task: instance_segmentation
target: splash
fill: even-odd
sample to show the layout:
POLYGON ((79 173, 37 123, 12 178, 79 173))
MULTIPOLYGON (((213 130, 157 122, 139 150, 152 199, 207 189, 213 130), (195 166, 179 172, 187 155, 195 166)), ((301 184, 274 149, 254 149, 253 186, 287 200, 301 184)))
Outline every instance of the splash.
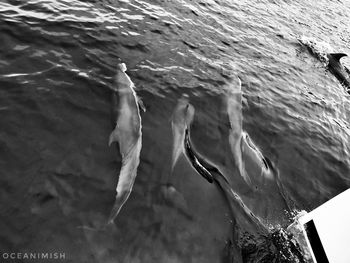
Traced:
POLYGON ((329 43, 312 38, 310 37, 302 36, 298 38, 299 43, 300 43, 308 49, 311 54, 312 54, 318 59, 326 65, 328 64, 328 59, 327 54, 332 53, 334 53, 334 51, 330 45, 329 43))
POLYGON ((264 263, 268 262, 285 263, 311 263, 304 255, 303 250, 294 235, 281 228, 282 229, 277 229, 271 232, 267 235, 258 237, 250 235, 247 233, 241 237, 240 243, 242 254, 243 262, 248 263, 264 263))

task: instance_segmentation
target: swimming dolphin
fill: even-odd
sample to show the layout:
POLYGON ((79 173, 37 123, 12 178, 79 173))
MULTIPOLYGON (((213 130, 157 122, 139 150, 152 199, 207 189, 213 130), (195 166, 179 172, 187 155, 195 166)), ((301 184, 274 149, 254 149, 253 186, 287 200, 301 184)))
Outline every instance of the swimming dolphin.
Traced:
MULTIPOLYGON (((263 155, 259 149, 254 143, 247 133, 243 130, 242 137, 242 142, 241 146, 243 158, 245 165, 247 174, 251 174, 250 170, 254 170, 255 180, 259 180, 266 179, 273 180, 274 176, 273 172, 271 168, 271 162, 263 155), (258 173, 260 176, 256 176, 258 173)), ((250 182, 252 183, 253 178, 250 176, 250 182)))
POLYGON ((113 89, 118 97, 119 97, 117 111, 118 115, 116 121, 116 125, 109 138, 109 146, 114 142, 118 142, 120 151, 122 158, 122 164, 116 189, 116 199, 108 220, 108 223, 112 223, 120 211, 122 207, 127 200, 132 190, 137 173, 137 169, 140 161, 140 153, 142 146, 142 131, 141 118, 139 110, 138 98, 134 89, 134 84, 126 73, 126 65, 123 63, 117 65, 117 72, 115 78, 115 86, 113 89))
POLYGON ((242 99, 241 82, 238 77, 238 83, 229 83, 226 87, 226 91, 225 95, 227 113, 230 125, 229 132, 229 143, 232 154, 240 174, 249 186, 253 185, 252 179, 253 180, 273 179, 273 174, 269 168, 268 162, 257 146, 254 143, 249 136, 248 133, 243 130, 242 123, 243 119, 242 112, 242 99))
POLYGON ((194 107, 188 102, 188 97, 185 93, 178 101, 177 105, 172 116, 172 120, 171 125, 172 125, 173 141, 172 163, 171 166, 172 172, 175 165, 181 153, 184 153, 184 144, 183 144, 185 136, 185 131, 188 126, 192 123, 194 114, 194 107))
POLYGON ((242 155, 242 139, 243 135, 242 124, 243 120, 242 111, 242 101, 241 82, 238 77, 238 85, 234 83, 231 83, 226 86, 226 108, 228 115, 230 126, 229 139, 229 143, 234 160, 240 174, 247 184, 251 183, 250 179, 246 171, 242 155))
MULTIPOLYGON (((173 136, 173 146, 171 164, 171 170, 170 174, 172 174, 176 163, 182 152, 184 152, 183 146, 184 136, 185 136, 184 131, 188 125, 192 122, 194 114, 194 109, 192 105, 188 101, 188 94, 183 94, 181 98, 179 98, 173 114, 171 123, 173 136)), ((184 215, 189 219, 192 219, 192 216, 188 210, 187 203, 182 194, 170 182, 168 173, 166 177, 160 188, 160 193, 163 199, 167 205, 174 208, 184 215)))
POLYGON ((194 169, 201 175, 211 183, 214 183, 225 198, 228 204, 229 209, 231 212, 231 219, 233 223, 237 222, 242 228, 243 225, 246 230, 250 229, 250 233, 261 233, 266 234, 267 230, 259 218, 255 216, 252 212, 243 202, 239 195, 235 193, 231 187, 229 182, 220 170, 213 164, 203 158, 196 150, 192 144, 189 136, 190 136, 189 128, 187 128, 185 132, 185 139, 184 143, 187 157, 190 161, 194 169))
POLYGON ((189 136, 189 129, 188 126, 185 130, 184 147, 186 156, 192 165, 194 169, 210 183, 213 183, 214 179, 214 175, 223 177, 226 182, 228 183, 228 182, 224 175, 220 172, 218 168, 213 165, 199 154, 195 152, 191 144, 189 136))
POLYGON ((187 95, 183 95, 178 101, 178 103, 174 111, 172 118, 173 143, 172 164, 172 171, 181 153, 185 155, 189 160, 193 167, 207 180, 211 183, 214 181, 209 171, 212 169, 216 169, 214 166, 204 160, 204 158, 195 155, 191 153, 192 149, 188 145, 188 138, 189 128, 193 120, 195 110, 193 106, 189 103, 187 95), (200 165, 205 164, 206 167, 196 167, 200 165), (200 158, 200 161, 196 158, 200 158))
POLYGON ((328 62, 328 68, 335 76, 348 90, 349 92, 350 86, 350 74, 349 69, 348 69, 340 63, 340 59, 345 56, 347 56, 346 54, 342 53, 329 53, 331 54, 327 54, 328 62))

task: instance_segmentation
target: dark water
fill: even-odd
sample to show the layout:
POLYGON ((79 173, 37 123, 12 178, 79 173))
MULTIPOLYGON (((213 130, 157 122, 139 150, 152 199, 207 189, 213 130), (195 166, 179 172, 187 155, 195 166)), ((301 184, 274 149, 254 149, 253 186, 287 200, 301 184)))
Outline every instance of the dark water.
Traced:
MULTIPOLYGON (((319 46, 350 54, 349 1, 256 1, 203 1, 179 0, 71 1, 4 1, 0 3, 0 30, 1 34, 0 65, 0 178, 1 182, 0 225, 0 252, 60 251, 67 253, 67 262, 222 262, 229 230, 227 209, 220 193, 197 174, 183 158, 177 165, 170 181, 183 193, 193 217, 192 221, 162 201, 159 195, 159 187, 170 173, 172 138, 170 119, 178 98, 185 92, 196 109, 191 137, 198 150, 217 164, 222 165, 227 157, 227 126, 222 118, 223 87, 232 71, 242 79, 244 128, 261 150, 276 166, 294 212, 313 209, 350 186, 350 124, 350 98, 336 78, 297 41, 306 36, 319 46), (111 85, 116 66, 121 61, 126 63, 131 77, 148 111, 142 113, 143 145, 140 164, 134 190, 113 226, 107 231, 94 231, 79 226, 96 227, 106 220, 113 204, 121 157, 116 147, 108 147, 108 137, 113 128, 111 117, 111 85)), ((237 177, 237 184, 234 188, 248 207, 260 209, 258 214, 271 232, 282 231, 265 238, 241 238, 251 244, 237 243, 235 253, 243 247, 245 262, 294 262, 291 256, 269 259, 272 254, 285 250, 277 240, 290 240, 281 229, 292 222, 291 214, 284 211, 268 190, 253 194, 245 189, 243 181, 237 177)), ((350 59, 344 58, 344 64, 350 65, 350 59)), ((227 171, 234 171, 234 167, 226 166, 227 171)))

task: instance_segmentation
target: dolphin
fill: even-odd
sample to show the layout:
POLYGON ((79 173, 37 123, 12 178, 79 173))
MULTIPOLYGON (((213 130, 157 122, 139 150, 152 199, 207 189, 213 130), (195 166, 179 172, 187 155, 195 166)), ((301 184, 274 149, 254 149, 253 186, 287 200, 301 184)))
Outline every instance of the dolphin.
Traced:
POLYGON ((189 130, 188 126, 185 130, 184 147, 186 156, 192 165, 193 168, 203 177, 210 183, 214 183, 214 178, 213 174, 217 175, 215 176, 221 176, 228 184, 228 182, 226 178, 219 170, 219 169, 212 164, 199 154, 195 152, 193 147, 191 144, 189 134, 189 130))
POLYGON ((239 246, 238 247, 239 239, 238 230, 242 229, 256 235, 267 234, 268 231, 264 224, 252 212, 243 202, 241 198, 232 189, 227 179, 217 166, 204 157, 196 150, 191 141, 190 136, 190 128, 194 113, 194 108, 188 101, 187 97, 179 99, 179 102, 173 114, 173 132, 175 145, 173 155, 173 165, 175 165, 178 159, 180 154, 184 154, 187 160, 198 174, 202 176, 208 182, 214 185, 226 204, 230 215, 229 222, 230 226, 229 237, 223 250, 222 257, 223 262, 243 262, 241 252, 239 246), (179 140, 183 140, 180 146, 178 143, 179 140))
POLYGON ((348 69, 340 63, 340 59, 345 56, 347 56, 346 54, 342 53, 329 53, 328 55, 327 53, 328 63, 328 68, 331 72, 341 83, 343 85, 347 88, 349 93, 350 85, 350 73, 349 69, 348 69))
POLYGON ((135 87, 129 76, 125 72, 127 69, 125 64, 123 63, 117 65, 117 72, 115 78, 115 86, 113 87, 114 95, 118 95, 118 102, 116 123, 115 128, 110 135, 109 140, 109 146, 114 142, 118 142, 120 151, 122 158, 122 163, 116 190, 116 199, 107 223, 111 224, 117 216, 125 202, 126 202, 132 190, 137 173, 137 169, 140 161, 140 153, 142 146, 142 129, 141 118, 139 108, 139 103, 138 98, 134 89, 135 87))
POLYGON ((274 176, 269 166, 269 163, 259 149, 254 143, 246 131, 243 130, 242 123, 243 119, 242 114, 242 99, 241 82, 238 77, 238 85, 232 82, 227 85, 225 95, 227 113, 230 125, 229 126, 229 143, 232 154, 240 174, 249 186, 253 186, 253 181, 265 179, 274 179, 274 176))
MULTIPOLYGON (((284 188, 278 171, 273 164, 261 151, 251 138, 247 132, 242 129, 241 83, 239 80, 239 86, 232 83, 227 85, 226 89, 225 98, 227 105, 227 114, 230 122, 229 133, 229 145, 235 161, 238 166, 238 170, 252 192, 252 195, 244 196, 244 200, 251 210, 268 222, 274 224, 286 219, 285 211, 291 211, 287 192, 284 188), (255 198, 265 201, 266 205, 262 206, 255 198)), ((230 180, 232 188, 232 181, 230 180)))
POLYGON ((204 157, 194 155, 191 151, 193 150, 189 146, 189 128, 193 120, 195 110, 193 106, 189 102, 186 94, 180 98, 172 116, 173 145, 172 162, 172 171, 180 155, 184 154, 195 169, 198 172, 209 182, 212 183, 213 179, 210 173, 211 170, 217 170, 217 168, 212 165, 203 158, 204 157), (205 167, 201 165, 204 163, 205 167))
POLYGON ((242 101, 241 82, 238 77, 238 85, 231 83, 226 86, 226 108, 228 115, 230 126, 229 139, 229 143, 232 154, 236 165, 242 178, 244 179, 247 184, 251 184, 251 181, 246 171, 244 161, 243 163, 242 148, 242 139, 243 135, 242 124, 243 120, 242 111, 242 101))
MULTIPOLYGON (((172 174, 176 163, 182 153, 184 152, 183 147, 183 143, 185 135, 184 131, 188 125, 192 122, 194 114, 194 109, 192 105, 188 101, 188 94, 183 94, 181 98, 178 99, 178 102, 173 113, 171 122, 173 138, 173 146, 171 162, 171 170, 170 174, 172 174)), ((167 205, 174 208, 184 215, 189 219, 193 219, 193 218, 187 207, 187 203, 182 194, 169 181, 169 175, 167 175, 163 184, 161 184, 160 193, 163 199, 167 205)))
POLYGON ((172 158, 171 171, 173 172, 174 167, 181 153, 184 153, 183 143, 184 141, 186 128, 192 123, 194 115, 194 107, 189 103, 187 94, 183 94, 181 98, 179 99, 172 116, 172 122, 171 122, 173 137, 173 147, 172 158))
POLYGON ((239 195, 233 191, 228 180, 218 168, 213 164, 206 160, 197 152, 192 143, 190 139, 190 133, 188 127, 185 132, 185 139, 184 143, 185 145, 186 155, 195 170, 209 182, 214 183, 225 198, 228 204, 229 209, 231 212, 231 219, 233 223, 237 222, 239 226, 246 225, 245 229, 249 229, 252 233, 261 234, 267 234, 267 229, 257 216, 255 216, 252 212, 243 202, 239 195))
MULTIPOLYGON (((258 178, 262 177, 267 179, 272 180, 274 179, 274 175, 271 168, 272 164, 270 160, 269 160, 263 155, 259 149, 254 143, 250 137, 247 132, 243 131, 242 135, 242 139, 241 148, 244 161, 245 164, 247 168, 246 172, 253 169, 254 165, 255 167, 256 165, 254 173, 260 175, 258 178)), ((251 184, 253 179, 250 176, 250 178, 251 184)))

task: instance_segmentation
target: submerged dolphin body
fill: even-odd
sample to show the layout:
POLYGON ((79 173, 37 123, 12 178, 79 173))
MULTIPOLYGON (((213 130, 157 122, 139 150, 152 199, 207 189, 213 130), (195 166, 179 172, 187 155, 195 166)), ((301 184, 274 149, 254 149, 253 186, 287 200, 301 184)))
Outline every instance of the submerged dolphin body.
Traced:
POLYGON ((119 98, 118 105, 118 114, 115 128, 111 134, 109 140, 109 146, 114 142, 118 142, 120 151, 122 158, 122 164, 116 189, 116 199, 109 218, 108 223, 112 223, 120 211, 122 207, 127 200, 132 190, 137 173, 137 169, 140 161, 140 153, 142 146, 141 116, 139 111, 138 100, 136 93, 134 89, 134 84, 126 73, 126 67, 124 63, 118 65, 115 81, 116 85, 114 90, 117 94, 119 98))
POLYGON ((347 88, 347 89, 349 93, 350 85, 350 73, 349 69, 348 69, 340 63, 340 59, 345 56, 347 56, 346 54, 342 53, 329 53, 331 54, 327 54, 328 62, 328 67, 329 69, 335 76, 340 82, 342 84, 347 88))
MULTIPOLYGON (((204 178, 210 183, 214 183, 229 203, 229 207, 232 213, 236 215, 235 211, 239 210, 240 212, 238 217, 241 225, 243 225, 251 223, 249 229, 252 232, 264 232, 265 228, 259 220, 243 203, 239 196, 232 190, 228 181, 218 167, 213 164, 197 152, 193 146, 190 137, 190 127, 194 114, 194 107, 189 103, 187 98, 181 98, 173 114, 173 128, 174 142, 178 142, 178 140, 182 140, 181 145, 175 144, 176 145, 173 156, 173 165, 175 165, 178 158, 181 153, 184 154, 187 159, 196 172, 204 178)), ((235 222, 235 218, 233 216, 231 221, 235 222)))
POLYGON ((251 183, 255 178, 255 180, 260 179, 259 181, 266 179, 273 180, 274 176, 273 172, 271 168, 271 162, 265 157, 264 156, 259 149, 254 143, 246 132, 242 132, 242 142, 241 147, 243 155, 244 163, 247 168, 246 172, 250 175, 249 170, 255 169, 254 173, 255 177, 254 179, 250 177, 251 183), (261 175, 257 178, 256 176, 257 174, 261 175))
POLYGON ((270 160, 265 157, 247 133, 242 128, 242 109, 240 105, 241 101, 241 82, 238 88, 230 84, 227 88, 226 101, 227 99, 227 112, 230 123, 230 139, 229 141, 232 153, 238 165, 242 162, 241 168, 243 169, 242 173, 244 174, 245 180, 252 191, 253 195, 260 200, 264 200, 266 205, 262 206, 260 202, 250 196, 245 196, 245 201, 250 210, 265 221, 271 224, 278 224, 281 222, 288 221, 286 214, 291 211, 287 193, 282 184, 278 171, 270 160))
POLYGON ((183 142, 184 144, 185 154, 188 159, 192 165, 193 168, 210 183, 213 183, 215 179, 213 175, 218 176, 220 176, 228 183, 227 179, 225 177, 219 170, 219 169, 212 164, 199 154, 194 151, 194 149, 191 144, 189 134, 189 129, 188 126, 185 130, 185 137, 183 142))
POLYGON ((266 159, 250 138, 248 134, 242 129, 242 101, 241 82, 240 79, 238 85, 233 83, 228 84, 226 88, 226 98, 227 113, 230 123, 229 140, 230 148, 236 164, 241 175, 248 185, 252 186, 253 180, 269 179, 273 179, 273 174, 266 159), (256 177, 258 173, 260 177, 263 176, 263 178, 256 177), (254 178, 252 176, 254 173, 254 178))
POLYGON ((239 78, 238 79, 239 83, 238 86, 232 83, 227 86, 226 106, 230 125, 229 143, 234 160, 240 174, 247 184, 252 183, 246 171, 245 166, 243 160, 242 149, 242 143, 243 135, 242 124, 243 120, 242 113, 242 103, 241 82, 239 78))
MULTIPOLYGON (((184 152, 183 148, 184 132, 185 128, 192 122, 194 114, 194 110, 193 106, 188 103, 188 97, 185 93, 178 101, 177 105, 172 116, 172 120, 171 125, 172 125, 173 141, 173 146, 171 164, 171 174, 173 173, 174 167, 180 155, 184 152)), ((192 219, 192 216, 188 209, 186 200, 184 198, 181 192, 180 192, 171 184, 169 178, 168 174, 164 180, 166 181, 162 185, 160 189, 160 193, 167 205, 174 208, 184 215, 189 219, 192 219)))
POLYGON ((237 224, 242 227, 242 226, 251 233, 259 234, 266 234, 267 230, 258 217, 255 216, 244 204, 242 200, 239 195, 234 192, 225 176, 221 173, 219 169, 214 165, 205 160, 195 149, 190 139, 190 134, 189 129, 186 129, 185 134, 185 141, 184 141, 186 153, 187 158, 189 159, 194 169, 201 175, 209 181, 214 183, 218 188, 225 198, 228 204, 231 215, 231 219, 234 224, 238 223, 237 224), (210 178, 212 180, 209 180, 206 178, 210 178))
POLYGON ((193 150, 188 146, 188 138, 189 128, 193 120, 195 110, 193 106, 189 103, 186 94, 178 100, 178 103, 174 111, 172 118, 173 143, 172 164, 172 171, 180 155, 184 154, 195 169, 198 172, 207 180, 211 183, 214 181, 210 173, 211 169, 217 169, 212 165, 199 156, 194 157, 196 156, 190 152, 193 150), (202 164, 205 164, 206 167, 203 167, 202 164), (197 157, 201 159, 199 161, 197 157))
POLYGON ((177 105, 172 116, 172 120, 171 125, 172 125, 173 141, 172 163, 171 167, 172 171, 173 171, 175 165, 181 153, 184 153, 184 144, 183 144, 185 136, 185 131, 188 126, 192 123, 194 115, 194 107, 189 103, 187 95, 183 95, 178 101, 177 105))

